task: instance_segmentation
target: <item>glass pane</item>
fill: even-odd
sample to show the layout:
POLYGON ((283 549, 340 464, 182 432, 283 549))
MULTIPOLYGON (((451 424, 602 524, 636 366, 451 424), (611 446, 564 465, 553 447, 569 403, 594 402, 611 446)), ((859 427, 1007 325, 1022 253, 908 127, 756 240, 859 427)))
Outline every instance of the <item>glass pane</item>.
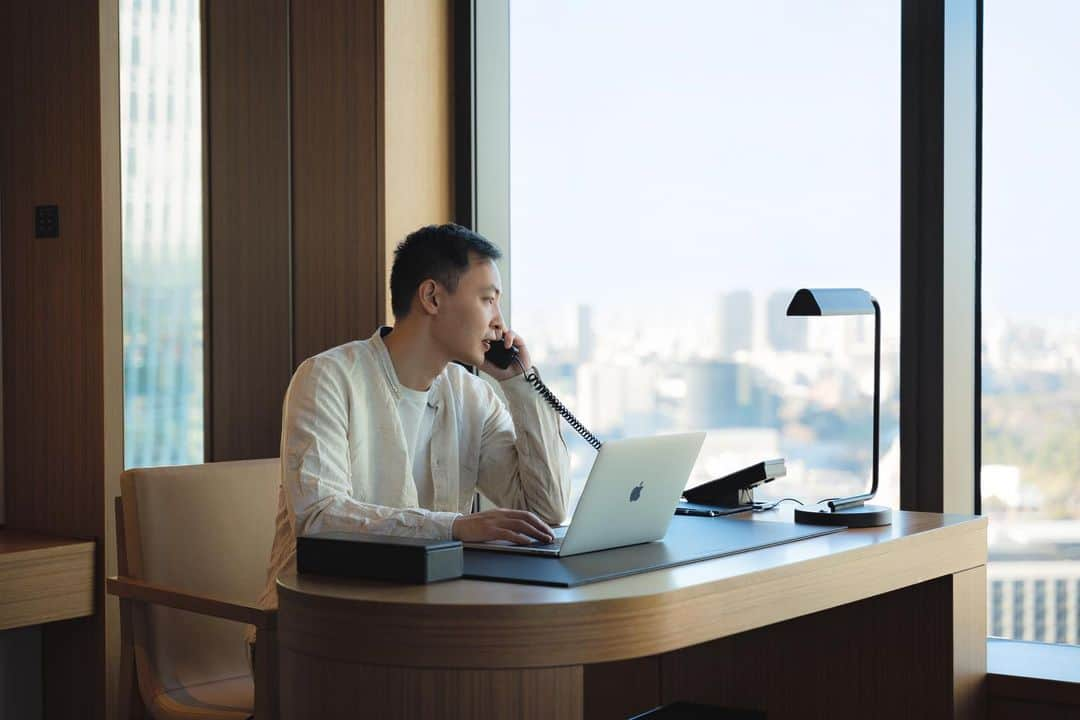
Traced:
POLYGON ((202 134, 199 0, 154 1, 120 0, 121 148, 122 153, 125 455, 125 467, 203 462, 202 134))
MULTIPOLYGON (((784 310, 799 287, 863 287, 879 298, 883 313, 882 503, 897 506, 899 470, 898 424, 900 2, 889 1, 767 2, 580 0, 513 0, 511 10, 511 284, 514 328, 526 339, 549 385, 601 439, 692 429, 708 430, 708 439, 689 483, 695 485, 767 458, 785 457, 789 474, 757 495, 818 500, 868 489, 872 456, 873 318, 787 318, 784 310)), ((566 429, 578 491, 592 463, 593 451, 566 429)))
POLYGON ((1038 0, 1028 3, 986 0, 984 33, 982 449, 981 483, 984 512, 990 516, 989 633, 1006 638, 1080 644, 1080 361, 1080 317, 1074 291, 1080 253, 1075 226, 1075 202, 1080 193, 1080 138, 1080 88, 1074 80, 1080 57, 1074 29, 1080 21, 1080 5, 1070 0, 1038 0))

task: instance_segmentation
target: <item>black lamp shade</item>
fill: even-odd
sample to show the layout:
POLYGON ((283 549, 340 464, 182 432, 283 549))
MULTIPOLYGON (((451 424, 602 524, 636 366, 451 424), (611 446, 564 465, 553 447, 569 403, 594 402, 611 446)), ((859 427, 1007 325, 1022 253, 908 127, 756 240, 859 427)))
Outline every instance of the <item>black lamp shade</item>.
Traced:
POLYGON ((787 310, 787 316, 841 316, 875 314, 873 297, 865 290, 856 288, 844 289, 804 289, 797 290, 787 310))

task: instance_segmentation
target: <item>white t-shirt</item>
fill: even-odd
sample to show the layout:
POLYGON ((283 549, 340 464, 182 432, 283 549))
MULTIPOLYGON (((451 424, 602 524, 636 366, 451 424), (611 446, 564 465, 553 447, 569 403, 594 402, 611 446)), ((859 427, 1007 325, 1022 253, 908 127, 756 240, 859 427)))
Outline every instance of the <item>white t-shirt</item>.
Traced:
POLYGON ((429 468, 430 462, 430 446, 435 410, 428 402, 430 391, 418 391, 400 385, 400 394, 397 404, 397 408, 412 461, 412 472, 417 491, 418 506, 422 508, 432 509, 434 501, 434 486, 429 468))

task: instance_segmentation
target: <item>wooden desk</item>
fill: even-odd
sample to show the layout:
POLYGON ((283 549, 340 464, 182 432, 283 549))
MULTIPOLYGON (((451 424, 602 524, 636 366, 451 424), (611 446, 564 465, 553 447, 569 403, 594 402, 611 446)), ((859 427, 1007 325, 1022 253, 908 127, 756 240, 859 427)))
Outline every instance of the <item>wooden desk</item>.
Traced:
POLYGON ((0 528, 0 630, 8 629, 85 616, 93 614, 93 596, 94 542, 73 540, 18 530, 0 528))
MULTIPOLYGON (((897 511, 892 526, 844 532, 734 556, 569 589, 462 580, 418 587, 283 574, 278 579, 282 718, 623 718, 673 700, 692 700, 767 711, 769 718, 981 718, 984 705, 986 634, 986 519, 897 511)), ((790 513, 753 515, 755 523, 790 519, 790 513)))

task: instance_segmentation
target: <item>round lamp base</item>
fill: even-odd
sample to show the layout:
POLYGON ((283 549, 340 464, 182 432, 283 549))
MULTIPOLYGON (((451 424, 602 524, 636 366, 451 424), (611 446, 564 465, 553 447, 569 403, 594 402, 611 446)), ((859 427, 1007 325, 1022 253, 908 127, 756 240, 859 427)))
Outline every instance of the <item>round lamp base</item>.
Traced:
POLYGON ((871 505, 864 505, 831 511, 826 503, 814 505, 796 507, 794 513, 794 519, 796 523, 800 523, 820 525, 845 526, 854 528, 882 526, 891 524, 891 509, 885 506, 871 505))

